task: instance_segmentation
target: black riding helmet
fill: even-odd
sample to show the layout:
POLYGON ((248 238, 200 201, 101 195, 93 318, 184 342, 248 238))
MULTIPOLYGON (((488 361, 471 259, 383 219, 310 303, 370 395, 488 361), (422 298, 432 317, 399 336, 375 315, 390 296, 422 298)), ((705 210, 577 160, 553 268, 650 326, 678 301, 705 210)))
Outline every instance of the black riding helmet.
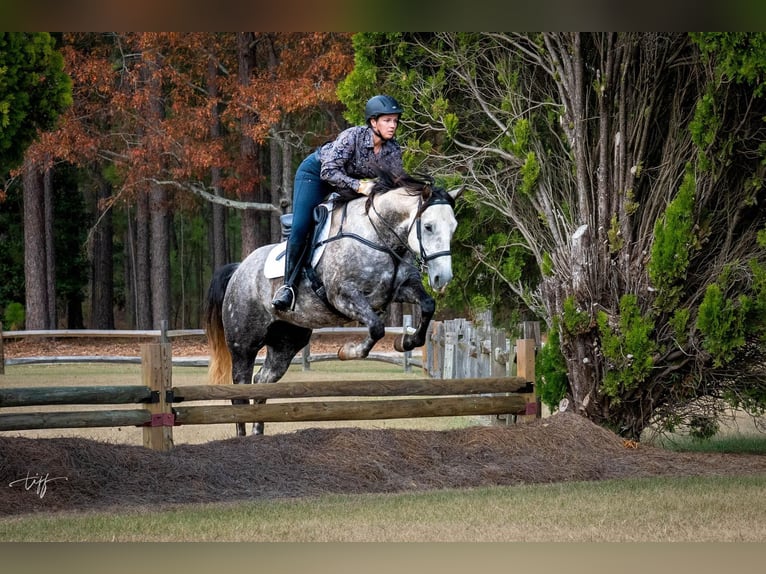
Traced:
POLYGON ((396 114, 400 116, 404 112, 399 104, 393 97, 386 95, 376 95, 369 99, 365 107, 365 118, 368 125, 371 118, 376 118, 381 115, 396 114))

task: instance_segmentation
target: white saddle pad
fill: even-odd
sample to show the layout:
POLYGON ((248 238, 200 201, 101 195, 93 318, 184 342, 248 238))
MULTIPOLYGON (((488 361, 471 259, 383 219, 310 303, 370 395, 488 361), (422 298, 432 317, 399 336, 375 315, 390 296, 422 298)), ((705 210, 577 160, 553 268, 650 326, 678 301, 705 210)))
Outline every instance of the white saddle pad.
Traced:
MULTIPOLYGON (((272 247, 267 257, 264 267, 264 274, 267 278, 272 279, 284 277, 285 267, 286 240, 272 247)), ((331 218, 329 215, 325 220, 324 224, 314 236, 320 242, 325 240, 329 235, 331 218)), ((323 253, 325 245, 323 243, 313 254, 311 262, 312 267, 317 265, 323 253)), ((333 205, 331 201, 325 204, 331 212, 333 205)))

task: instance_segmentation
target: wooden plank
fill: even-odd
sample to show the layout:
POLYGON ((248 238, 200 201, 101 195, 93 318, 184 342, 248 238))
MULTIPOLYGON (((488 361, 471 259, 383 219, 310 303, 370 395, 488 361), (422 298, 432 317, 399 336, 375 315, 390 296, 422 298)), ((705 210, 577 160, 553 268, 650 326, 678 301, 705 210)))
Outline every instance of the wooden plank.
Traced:
MULTIPOLYGON (((410 373, 412 370, 411 361, 412 355, 412 351, 407 351, 403 353, 404 371, 406 373, 410 373)), ((408 314, 403 316, 403 323, 402 325, 403 333, 409 333, 411 328, 414 331, 412 327, 413 319, 412 315, 408 314)))
POLYGON ((151 421, 151 414, 145 409, 138 410, 111 410, 89 411, 24 413, 0 414, 0 431, 65 428, 81 428, 104 427, 133 426, 145 424, 151 421))
POLYGON ((173 388, 174 403, 204 400, 258 399, 325 397, 424 396, 504 393, 524 391, 528 390, 526 380, 519 378, 497 377, 495 378, 461 379, 432 379, 369 381, 343 381, 281 382, 272 384, 216 385, 191 385, 173 388))
POLYGON ((4 388, 0 389, 0 407, 77 404, 132 404, 150 401, 151 392, 148 387, 140 385, 126 386, 48 387, 34 387, 4 388))
POLYGON ((368 420, 445 416, 467 416, 514 412, 523 412, 525 402, 523 396, 517 395, 489 397, 485 396, 376 400, 346 401, 287 402, 250 405, 176 407, 176 421, 180 424, 214 424, 244 422, 296 422, 319 421, 368 420))
MULTIPOLYGON (((162 334, 162 330, 158 329, 148 330, 109 330, 85 329, 24 330, 3 331, 0 327, 0 331, 7 339, 14 338, 40 337, 51 338, 95 338, 99 337, 118 338, 159 338, 162 334)), ((366 334, 369 330, 364 327, 333 327, 329 328, 320 328, 313 331, 312 336, 347 334, 366 334)), ((166 331, 166 337, 171 338, 190 336, 203 336, 207 333, 202 329, 179 329, 166 331)), ((402 327, 385 327, 386 334, 402 334, 402 327)))
POLYGON ((508 348, 508 342, 506 338, 506 334, 504 329, 492 330, 490 342, 491 352, 490 360, 491 366, 489 376, 496 377, 504 376, 509 374, 509 357, 510 351, 508 348))

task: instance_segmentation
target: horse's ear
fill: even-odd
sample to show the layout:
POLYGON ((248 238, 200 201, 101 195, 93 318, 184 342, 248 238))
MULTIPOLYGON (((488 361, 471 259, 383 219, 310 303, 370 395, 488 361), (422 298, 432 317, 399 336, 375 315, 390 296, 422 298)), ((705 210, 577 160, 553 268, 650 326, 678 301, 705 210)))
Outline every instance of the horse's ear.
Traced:
POLYGON ((462 187, 458 188, 448 191, 448 193, 455 201, 461 196, 465 189, 465 186, 460 186, 462 187))

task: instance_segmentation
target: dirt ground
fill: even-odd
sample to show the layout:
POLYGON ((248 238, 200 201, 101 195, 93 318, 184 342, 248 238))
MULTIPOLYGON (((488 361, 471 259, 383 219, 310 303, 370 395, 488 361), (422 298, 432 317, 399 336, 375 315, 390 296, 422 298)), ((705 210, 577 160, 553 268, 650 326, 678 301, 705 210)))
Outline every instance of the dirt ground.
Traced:
MULTIPOLYGON (((189 503, 312 496, 329 493, 379 493, 535 483, 600 480, 635 477, 684 476, 766 475, 766 456, 673 453, 642 444, 627 443, 614 434, 572 413, 560 413, 527 424, 507 426, 476 426, 443 431, 342 426, 309 428, 258 437, 224 438, 197 444, 178 444, 169 452, 155 452, 139 446, 78 437, 37 438, 0 436, 0 515, 8 516, 39 512, 105 510, 113 507, 142 509, 189 503)), ((29 342, 6 342, 5 357, 23 356, 91 354, 138 354, 139 343, 129 342, 94 348, 74 339, 35 346, 29 342)), ((204 341, 182 344, 173 343, 174 356, 206 355, 204 341)))

